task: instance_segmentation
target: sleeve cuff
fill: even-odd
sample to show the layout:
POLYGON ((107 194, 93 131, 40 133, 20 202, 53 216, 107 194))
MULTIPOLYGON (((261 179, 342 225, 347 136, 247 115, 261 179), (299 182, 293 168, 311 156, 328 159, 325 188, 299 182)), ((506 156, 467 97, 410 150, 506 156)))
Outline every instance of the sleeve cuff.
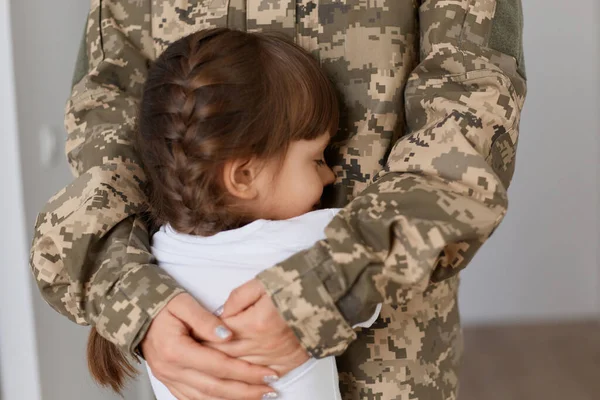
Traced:
POLYGON ((334 263, 329 253, 325 242, 321 241, 311 248, 296 254, 282 263, 260 273, 257 277, 263 284, 282 316, 292 329, 306 350, 316 359, 343 353, 352 341, 356 339, 356 334, 352 328, 337 308, 334 298, 344 290, 345 284, 335 273, 334 263))
POLYGON ((167 304, 173 298, 184 291, 177 282, 155 265, 143 264, 132 268, 119 282, 113 291, 109 292, 102 304, 102 310, 96 323, 96 328, 102 336, 106 337, 120 347, 122 351, 135 357, 141 355, 138 348, 148 329, 153 319, 167 304))

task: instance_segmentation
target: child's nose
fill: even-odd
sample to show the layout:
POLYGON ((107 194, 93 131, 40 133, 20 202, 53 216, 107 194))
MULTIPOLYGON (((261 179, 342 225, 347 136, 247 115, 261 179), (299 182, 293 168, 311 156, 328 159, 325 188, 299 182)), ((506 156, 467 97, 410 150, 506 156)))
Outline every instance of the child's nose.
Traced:
POLYGON ((324 167, 323 185, 326 186, 332 184, 335 182, 335 175, 331 168, 329 167, 325 168, 324 167))

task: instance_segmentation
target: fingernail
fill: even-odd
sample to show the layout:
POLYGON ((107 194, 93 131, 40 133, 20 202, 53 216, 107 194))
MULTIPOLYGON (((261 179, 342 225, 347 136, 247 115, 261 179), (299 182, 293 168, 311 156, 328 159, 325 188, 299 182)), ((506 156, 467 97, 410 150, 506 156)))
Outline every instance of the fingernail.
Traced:
POLYGON ((231 331, 224 326, 220 325, 222 326, 218 326, 215 330, 215 333, 219 338, 224 339, 228 338, 232 334, 231 331))
POLYGON ((280 378, 276 375, 268 375, 263 378, 264 383, 269 384, 271 384, 277 382, 279 379, 280 378))
POLYGON ((271 392, 264 394, 262 397, 262 399, 273 399, 278 398, 278 394, 275 392, 271 392))
POLYGON ((214 314, 214 315, 219 317, 223 314, 224 308, 222 305, 221 307, 220 307, 212 313, 214 314))

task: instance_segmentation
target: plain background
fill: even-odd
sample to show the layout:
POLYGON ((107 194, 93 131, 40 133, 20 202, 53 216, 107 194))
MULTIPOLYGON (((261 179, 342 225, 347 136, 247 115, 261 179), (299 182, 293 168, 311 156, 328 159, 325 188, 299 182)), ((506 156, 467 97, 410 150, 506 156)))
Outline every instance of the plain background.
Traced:
MULTIPOLYGON (((596 0, 563 1, 523 0, 525 13, 525 45, 529 93, 522 120, 516 172, 510 191, 510 209, 504 222, 462 275, 461 310, 465 324, 526 322, 548 320, 597 319, 600 315, 600 268, 597 257, 598 231, 598 135, 600 131, 599 33, 596 24, 599 14, 596 0)), ((0 108, 4 139, 0 151, 1 202, 0 263, 4 272, 0 285, 0 395, 2 399, 89 400, 118 398, 95 387, 88 378, 84 357, 87 329, 76 326, 54 312, 43 302, 32 283, 28 268, 28 251, 36 215, 50 196, 72 180, 64 156, 63 110, 69 91, 73 68, 89 3, 85 1, 0 0, 0 108)), ((126 399, 148 399, 148 388, 141 382, 124 395, 126 399)))

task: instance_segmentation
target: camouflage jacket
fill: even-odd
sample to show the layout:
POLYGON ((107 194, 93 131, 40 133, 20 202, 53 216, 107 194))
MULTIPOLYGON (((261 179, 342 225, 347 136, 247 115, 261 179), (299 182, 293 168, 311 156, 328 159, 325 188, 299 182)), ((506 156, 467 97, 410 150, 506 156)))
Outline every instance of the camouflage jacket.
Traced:
POLYGON ((66 110, 67 156, 77 179, 51 199, 38 218, 31 253, 31 266, 43 297, 58 311, 80 324, 94 324, 101 334, 130 353, 136 350, 152 319, 170 299, 183 289, 158 268, 149 250, 149 236, 140 212, 146 203, 142 187, 145 178, 131 143, 137 108, 148 65, 173 41, 203 27, 225 26, 251 31, 273 29, 285 32, 315 55, 336 85, 342 99, 340 128, 327 155, 338 179, 326 196, 325 205, 345 207, 326 229, 326 240, 259 275, 279 310, 308 351, 316 357, 337 354, 344 398, 453 398, 456 386, 456 367, 460 353, 460 332, 456 304, 457 276, 504 217, 507 207, 507 189, 514 170, 519 121, 526 91, 522 49, 522 17, 520 0, 119 0, 92 0, 78 69, 66 110), (374 327, 357 332, 349 328, 381 302, 387 304, 374 327))

